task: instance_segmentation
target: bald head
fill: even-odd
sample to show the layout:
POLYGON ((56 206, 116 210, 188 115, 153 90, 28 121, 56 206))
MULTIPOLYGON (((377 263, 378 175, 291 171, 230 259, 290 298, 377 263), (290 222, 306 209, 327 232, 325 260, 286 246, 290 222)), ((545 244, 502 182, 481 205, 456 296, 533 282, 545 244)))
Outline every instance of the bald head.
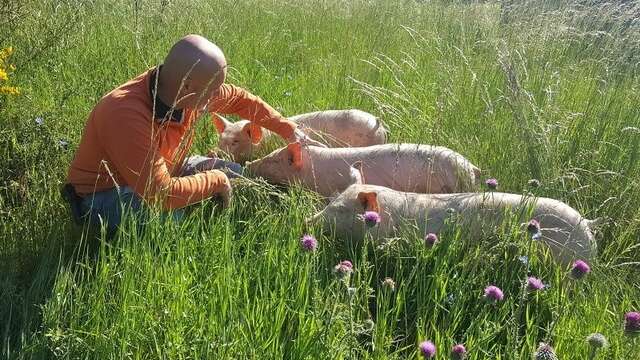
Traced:
POLYGON ((170 105, 177 101, 177 108, 190 107, 202 107, 215 93, 223 83, 226 75, 226 60, 221 49, 202 36, 196 35, 187 35, 174 44, 165 59, 160 74, 158 92, 164 102, 170 105))

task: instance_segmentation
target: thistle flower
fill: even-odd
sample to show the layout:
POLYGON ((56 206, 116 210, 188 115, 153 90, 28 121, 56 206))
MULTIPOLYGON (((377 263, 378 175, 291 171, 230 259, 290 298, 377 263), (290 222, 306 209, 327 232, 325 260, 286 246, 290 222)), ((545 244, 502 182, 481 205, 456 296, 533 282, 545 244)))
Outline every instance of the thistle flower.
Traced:
POLYGON ((544 288, 544 283, 539 279, 535 277, 528 277, 527 282, 527 289, 532 292, 540 290, 544 288))
POLYGON ((452 347, 451 355, 452 359, 457 360, 462 360, 466 358, 466 349, 463 344, 457 344, 452 347))
POLYGON ((493 303, 495 303, 499 301, 502 301, 504 297, 502 290, 498 287, 492 285, 485 287, 484 294, 484 298, 493 303))
POLYGON ((558 358, 553 348, 549 344, 543 343, 541 342, 537 350, 534 355, 534 359, 537 360, 558 360, 558 358))
POLYGON ((438 237, 437 235, 433 233, 430 233, 426 235, 425 239, 425 243, 427 247, 432 248, 438 241, 438 237))
POLYGON ((589 265, 585 262, 582 260, 577 260, 574 264, 571 270, 570 275, 573 279, 577 280, 581 279, 587 274, 591 271, 589 265))
POLYGON ((539 180, 537 179, 530 179, 527 184, 528 184, 528 186, 532 188, 536 188, 540 187, 541 184, 539 180))
POLYGON ((385 289, 389 289, 390 291, 394 291, 396 285, 393 279, 388 277, 383 280, 382 284, 385 289))
POLYGON ((430 341, 422 341, 424 342, 420 343, 419 348, 421 353, 425 359, 430 359, 435 357, 436 353, 436 348, 434 344, 430 341))
POLYGON ((527 232, 532 236, 534 236, 540 233, 541 229, 540 224, 537 220, 533 219, 529 221, 529 222, 527 225, 527 232))
POLYGON ((485 181, 485 183, 489 189, 490 190, 496 190, 498 186, 498 182, 497 179, 494 178, 490 178, 485 181))
POLYGON ((380 223, 381 219, 379 214, 377 212, 373 211, 366 211, 363 216, 364 221, 366 225, 371 227, 375 226, 380 223))
POLYGON ((586 337, 586 339, 587 343, 592 347, 595 352, 598 349, 603 348, 608 346, 608 342, 606 338, 603 334, 597 333, 593 333, 586 337))
POLYGON ((345 261, 342 261, 334 267, 334 272, 336 272, 337 273, 339 277, 343 278, 349 276, 353 271, 353 267, 352 263, 348 260, 343 260, 345 261))
POLYGON ((305 235, 304 235, 300 241, 301 246, 305 251, 314 252, 317 247, 317 241, 315 237, 311 235, 307 234, 305 235))
POLYGON ((627 312, 624 317, 624 326, 625 332, 629 334, 636 333, 640 332, 640 313, 638 312, 627 312))

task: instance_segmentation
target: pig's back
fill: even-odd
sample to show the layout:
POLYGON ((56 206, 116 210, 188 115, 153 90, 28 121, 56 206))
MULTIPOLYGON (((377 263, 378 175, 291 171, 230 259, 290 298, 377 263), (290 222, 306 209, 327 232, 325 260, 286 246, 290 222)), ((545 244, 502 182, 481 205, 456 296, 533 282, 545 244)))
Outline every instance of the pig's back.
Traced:
POLYGON ((302 125, 308 135, 317 140, 321 141, 331 147, 359 147, 382 144, 386 141, 386 132, 381 125, 377 126, 379 120, 372 114, 356 109, 348 110, 329 110, 316 112, 294 116, 288 119, 302 125))
POLYGON ((413 144, 386 144, 352 149, 324 149, 329 151, 333 150, 337 156, 345 158, 351 163, 362 160, 363 166, 364 179, 367 184, 384 186, 400 191, 422 193, 448 193, 458 191, 459 175, 458 171, 462 168, 466 169, 468 161, 458 154, 448 148, 437 146, 413 144))

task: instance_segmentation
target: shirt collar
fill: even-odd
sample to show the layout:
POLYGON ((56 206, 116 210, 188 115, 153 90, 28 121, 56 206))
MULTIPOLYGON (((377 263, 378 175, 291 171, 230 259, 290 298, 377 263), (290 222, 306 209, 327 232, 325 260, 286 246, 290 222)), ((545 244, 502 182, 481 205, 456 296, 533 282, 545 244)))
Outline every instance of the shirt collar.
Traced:
POLYGON ((160 98, 157 93, 156 88, 156 81, 158 72, 162 69, 162 65, 160 65, 152 70, 150 75, 149 86, 149 91, 153 104, 152 104, 156 122, 161 124, 168 121, 178 123, 182 123, 184 113, 183 109, 176 109, 169 106, 164 103, 160 98))

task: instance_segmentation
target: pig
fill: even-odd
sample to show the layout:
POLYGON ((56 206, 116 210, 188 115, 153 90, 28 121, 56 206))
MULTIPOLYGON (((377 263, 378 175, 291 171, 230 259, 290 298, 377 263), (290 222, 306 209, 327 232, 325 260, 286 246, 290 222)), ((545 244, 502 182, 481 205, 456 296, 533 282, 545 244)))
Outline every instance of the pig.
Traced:
POLYGON ((590 260, 596 255, 596 245, 592 231, 592 227, 599 222, 585 219, 574 209, 562 202, 554 199, 496 192, 443 194, 423 194, 403 192, 380 186, 365 184, 357 181, 331 201, 323 210, 307 220, 308 224, 320 223, 324 232, 334 231, 338 236, 355 240, 362 240, 366 231, 378 241, 398 235, 403 226, 413 225, 422 235, 441 232, 445 226, 445 220, 455 215, 456 223, 467 229, 470 236, 476 240, 482 236, 483 230, 493 230, 498 226, 506 214, 516 215, 524 224, 535 218, 539 223, 541 231, 535 236, 550 249, 553 258, 558 262, 565 265, 576 259, 590 260), (368 230, 364 224, 362 214, 366 211, 376 211, 382 219, 375 229, 368 230))
MULTIPOLYGON (((309 137, 330 147, 359 147, 386 143, 387 131, 378 118, 371 114, 356 109, 348 110, 332 110, 313 112, 287 118, 298 124, 300 129, 309 137)), ((233 123, 215 113, 212 120, 220 136, 219 147, 221 151, 228 154, 237 162, 242 162, 252 159, 253 154, 259 151, 264 145, 267 138, 271 136, 271 132, 256 125, 247 120, 243 120, 233 123)))
POLYGON ((247 163, 246 168, 251 174, 259 176, 273 183, 286 185, 299 182, 305 187, 327 197, 343 191, 354 182, 351 165, 358 162, 362 164, 362 169, 367 183, 384 186, 397 190, 424 193, 445 193, 469 191, 479 182, 480 170, 460 154, 441 146, 410 144, 387 144, 356 148, 324 148, 312 146, 302 146, 298 141, 275 151, 263 158, 247 163))

